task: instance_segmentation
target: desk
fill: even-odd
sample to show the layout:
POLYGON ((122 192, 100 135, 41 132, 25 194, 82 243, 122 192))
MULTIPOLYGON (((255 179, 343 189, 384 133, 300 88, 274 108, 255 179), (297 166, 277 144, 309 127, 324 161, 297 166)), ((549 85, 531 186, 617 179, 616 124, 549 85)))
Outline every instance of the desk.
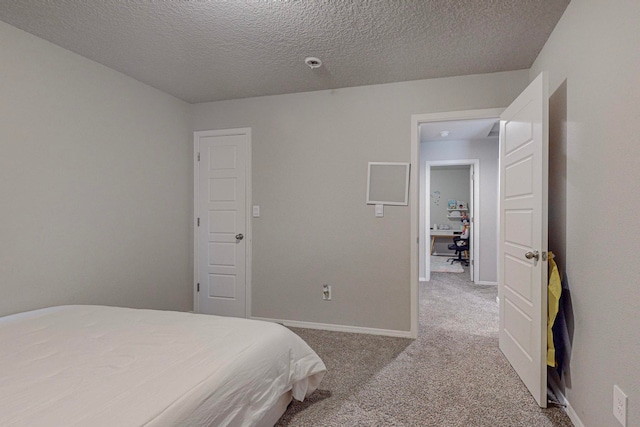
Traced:
POLYGON ((434 246, 436 238, 448 238, 452 243, 453 236, 462 234, 462 230, 435 230, 431 229, 430 231, 431 237, 431 241, 430 254, 433 254, 434 246))

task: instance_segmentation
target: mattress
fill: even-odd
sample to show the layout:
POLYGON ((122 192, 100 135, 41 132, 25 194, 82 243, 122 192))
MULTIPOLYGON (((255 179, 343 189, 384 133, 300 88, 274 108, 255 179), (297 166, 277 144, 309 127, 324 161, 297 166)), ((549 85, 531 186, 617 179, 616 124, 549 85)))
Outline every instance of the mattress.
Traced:
POLYGON ((322 360, 301 338, 280 325, 252 320, 175 312, 95 306, 59 306, 0 318, 0 426, 110 426, 254 426, 289 391, 296 400, 302 400, 317 388, 326 370, 322 360))

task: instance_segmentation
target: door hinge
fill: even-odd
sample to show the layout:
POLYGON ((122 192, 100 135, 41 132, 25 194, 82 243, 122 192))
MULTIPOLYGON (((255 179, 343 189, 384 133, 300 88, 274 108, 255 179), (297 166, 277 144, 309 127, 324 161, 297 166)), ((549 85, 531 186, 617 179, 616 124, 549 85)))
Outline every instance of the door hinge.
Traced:
POLYGON ((201 226, 200 225, 200 219, 198 216, 197 221, 197 227, 201 226))
POLYGON ((200 152, 198 152, 197 155, 197 161, 200 161, 200 152))
POLYGON ((197 292, 200 292, 200 285, 201 284, 197 283, 197 292))

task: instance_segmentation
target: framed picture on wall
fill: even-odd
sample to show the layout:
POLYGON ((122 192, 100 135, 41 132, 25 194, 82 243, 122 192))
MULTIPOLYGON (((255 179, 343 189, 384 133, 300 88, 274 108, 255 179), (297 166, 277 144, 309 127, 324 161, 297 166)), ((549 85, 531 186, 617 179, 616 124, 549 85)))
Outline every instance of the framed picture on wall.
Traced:
POLYGON ((409 181, 410 163, 386 162, 368 162, 368 168, 367 191, 367 204, 386 205, 408 205, 409 181))

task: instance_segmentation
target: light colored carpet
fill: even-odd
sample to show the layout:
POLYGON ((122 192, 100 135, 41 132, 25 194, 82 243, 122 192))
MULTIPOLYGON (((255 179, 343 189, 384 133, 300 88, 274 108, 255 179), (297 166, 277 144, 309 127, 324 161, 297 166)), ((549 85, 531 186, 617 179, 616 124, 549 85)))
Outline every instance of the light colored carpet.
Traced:
POLYGON ((446 261, 452 257, 436 256, 432 255, 431 257, 430 264, 431 272, 452 273, 463 273, 464 269, 460 263, 458 262, 451 263, 446 261))
POLYGON ((567 427, 572 425, 563 410, 555 407, 544 409, 539 408, 498 348, 498 314, 495 287, 477 286, 470 283, 467 275, 434 273, 430 282, 421 284, 420 309, 421 334, 416 340, 303 329, 292 329, 314 348, 327 364, 328 372, 320 386, 305 402, 293 402, 277 426, 394 426, 537 427, 567 427))

